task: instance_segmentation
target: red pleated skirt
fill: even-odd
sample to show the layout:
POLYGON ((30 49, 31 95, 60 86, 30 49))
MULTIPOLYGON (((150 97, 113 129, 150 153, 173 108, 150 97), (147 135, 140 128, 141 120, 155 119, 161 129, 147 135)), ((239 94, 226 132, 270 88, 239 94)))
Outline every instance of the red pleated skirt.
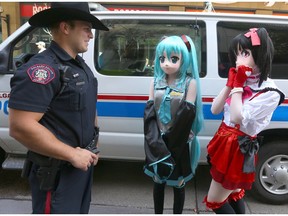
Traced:
MULTIPOLYGON (((242 154, 239 148, 238 140, 238 136, 243 136, 247 135, 239 130, 239 126, 233 127, 228 127, 223 121, 218 130, 211 141, 209 143, 207 147, 208 154, 210 158, 211 167, 210 172, 213 179, 227 189, 232 190, 240 188, 247 190, 251 188, 255 178, 255 172, 251 173, 243 173, 242 169, 244 161, 244 154, 242 154)), ((254 163, 256 164, 257 155, 255 155, 255 159, 254 163)))

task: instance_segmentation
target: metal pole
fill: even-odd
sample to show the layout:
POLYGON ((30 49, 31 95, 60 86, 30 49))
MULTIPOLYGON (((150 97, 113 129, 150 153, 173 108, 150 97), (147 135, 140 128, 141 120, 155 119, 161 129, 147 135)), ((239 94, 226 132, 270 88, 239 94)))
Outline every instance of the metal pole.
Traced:
POLYGON ((8 14, 6 14, 6 18, 5 22, 6 20, 7 34, 9 37, 10 33, 10 15, 8 14))
POLYGON ((1 18, 6 22, 7 34, 7 38, 10 34, 10 15, 8 14, 5 15, 7 16, 1 16, 1 18))

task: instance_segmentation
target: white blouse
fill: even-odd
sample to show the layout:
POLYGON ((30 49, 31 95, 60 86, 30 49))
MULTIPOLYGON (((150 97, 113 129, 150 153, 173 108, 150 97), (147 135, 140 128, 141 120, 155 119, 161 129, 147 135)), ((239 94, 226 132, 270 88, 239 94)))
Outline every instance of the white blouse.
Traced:
MULTIPOLYGON (((251 136, 255 136, 260 132, 266 127, 267 127, 271 120, 274 111, 277 107, 280 99, 279 93, 275 91, 269 91, 260 94, 254 98, 250 102, 249 99, 253 97, 258 92, 253 92, 252 96, 248 98, 244 99, 242 110, 242 115, 243 119, 240 125, 240 130, 245 133, 251 136)), ((263 89, 267 87, 277 88, 273 80, 269 79, 263 82, 260 88, 258 87, 258 83, 253 83, 247 85, 254 90, 258 90, 263 89)), ((236 125, 230 122, 230 106, 225 102, 224 109, 224 123, 229 126, 233 127, 236 125)))

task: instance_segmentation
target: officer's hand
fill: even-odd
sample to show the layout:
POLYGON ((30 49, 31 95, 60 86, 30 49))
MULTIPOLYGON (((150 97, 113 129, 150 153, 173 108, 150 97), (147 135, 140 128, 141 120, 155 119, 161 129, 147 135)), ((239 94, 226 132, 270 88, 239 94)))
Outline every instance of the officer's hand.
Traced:
POLYGON ((98 156, 95 154, 85 149, 83 149, 79 147, 77 147, 76 149, 75 147, 75 152, 73 157, 71 161, 69 162, 76 168, 78 168, 82 170, 87 171, 90 166, 93 165, 94 165, 95 161, 98 161, 98 156))
MULTIPOLYGON (((93 163, 94 166, 96 166, 98 162, 99 158, 100 151, 99 150, 97 154, 96 152, 96 158, 93 163)), ((97 150, 99 146, 99 140, 96 145, 97 150)))
POLYGON ((99 153, 96 154, 96 159, 94 159, 93 164, 94 166, 97 165, 99 158, 99 153))

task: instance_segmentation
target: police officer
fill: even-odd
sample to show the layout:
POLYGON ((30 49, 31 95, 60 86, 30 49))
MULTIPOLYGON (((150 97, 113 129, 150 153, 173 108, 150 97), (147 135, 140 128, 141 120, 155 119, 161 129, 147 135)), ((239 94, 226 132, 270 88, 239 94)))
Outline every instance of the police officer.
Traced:
POLYGON ((47 50, 34 56, 25 64, 18 69, 11 81, 11 94, 9 104, 10 135, 29 149, 25 169, 28 173, 32 196, 32 203, 33 213, 88 213, 91 199, 91 190, 93 178, 93 165, 97 165, 98 155, 96 149, 96 137, 98 136, 96 112, 97 93, 98 83, 92 72, 78 53, 87 52, 88 42, 94 37, 90 29, 109 30, 97 18, 90 14, 88 3, 80 2, 51 3, 51 8, 38 13, 29 19, 29 23, 34 27, 50 27, 53 40, 47 50))

